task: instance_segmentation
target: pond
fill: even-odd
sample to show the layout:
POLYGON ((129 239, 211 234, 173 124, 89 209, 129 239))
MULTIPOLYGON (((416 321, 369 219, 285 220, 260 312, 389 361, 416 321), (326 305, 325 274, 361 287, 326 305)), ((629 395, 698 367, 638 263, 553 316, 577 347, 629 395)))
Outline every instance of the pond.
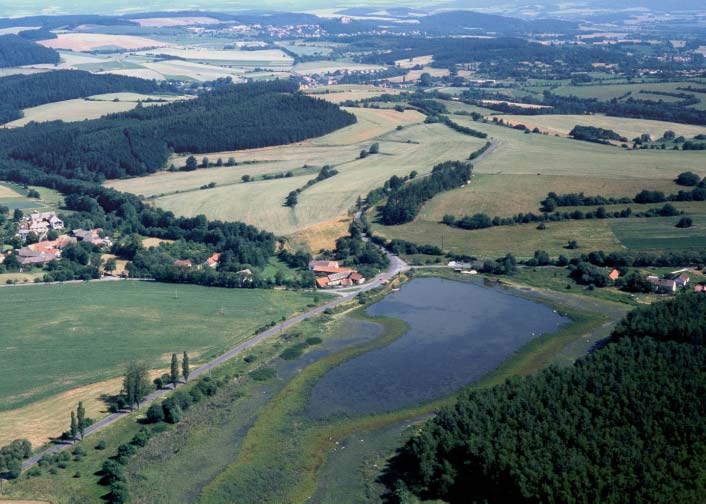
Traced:
POLYGON ((341 415, 355 416, 396 410, 445 396, 478 379, 493 370, 524 345, 544 333, 555 332, 570 321, 547 306, 515 295, 511 290, 498 286, 490 287, 435 278, 420 278, 410 282, 394 293, 368 308, 368 315, 403 319, 411 327, 406 333, 386 347, 363 354, 332 369, 317 382, 311 393, 308 415, 317 419, 341 415))

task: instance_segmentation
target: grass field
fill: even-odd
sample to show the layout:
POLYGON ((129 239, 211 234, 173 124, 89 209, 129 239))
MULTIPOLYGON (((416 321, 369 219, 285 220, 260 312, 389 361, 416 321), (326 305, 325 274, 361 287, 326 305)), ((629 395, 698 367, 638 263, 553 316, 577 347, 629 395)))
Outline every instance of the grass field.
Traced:
MULTIPOLYGON (((436 196, 424 206, 415 222, 393 227, 374 226, 376 233, 389 238, 398 238, 420 243, 432 243, 452 252, 469 254, 484 258, 495 258, 510 252, 520 257, 529 257, 537 249, 547 250, 551 255, 569 255, 597 249, 610 250, 660 250, 700 246, 706 236, 700 222, 706 213, 701 203, 676 204, 695 219, 696 225, 692 229, 678 230, 673 226, 677 219, 640 219, 600 221, 577 221, 549 223, 544 231, 537 230, 534 224, 469 231, 452 228, 439 223, 445 214, 460 216, 482 212, 494 216, 509 216, 521 212, 539 212, 540 201, 551 191, 559 193, 580 192, 590 195, 632 197, 642 189, 659 190, 669 194, 681 189, 672 181, 678 173, 687 169, 702 173, 706 164, 706 154, 665 151, 625 151, 621 149, 547 135, 528 134, 495 125, 472 122, 468 117, 454 116, 455 121, 486 132, 498 143, 497 149, 477 163, 471 184, 436 196), (569 240, 577 240, 581 248, 573 252, 563 248, 569 240)), ((637 212, 661 205, 629 205, 637 212)))
POLYGON ((293 71, 294 73, 302 75, 322 74, 333 73, 339 71, 360 71, 381 70, 385 67, 378 65, 374 65, 343 61, 312 61, 310 62, 300 63, 294 66, 293 71))
POLYGON ((537 126, 540 130, 555 134, 568 135, 575 125, 591 126, 610 129, 630 140, 644 133, 648 133, 655 140, 662 137, 665 131, 670 130, 674 131, 678 136, 682 135, 689 139, 699 134, 706 133, 706 127, 659 121, 639 119, 631 119, 598 115, 539 115, 533 116, 511 115, 502 115, 503 119, 514 124, 524 124, 531 129, 537 126))
MULTIPOLYGON (((149 196, 167 194, 152 201, 157 205, 183 215, 204 213, 210 217, 229 220, 241 220, 278 233, 288 235, 336 218, 346 213, 355 203, 358 196, 365 196, 371 189, 381 186, 391 175, 406 175, 414 169, 421 174, 428 173, 435 164, 450 159, 463 159, 484 144, 482 140, 458 133, 441 124, 423 124, 424 116, 415 111, 397 112, 393 110, 363 109, 349 109, 357 115, 358 123, 314 140, 294 145, 244 151, 207 154, 210 159, 234 157, 238 162, 255 161, 259 164, 203 170, 186 173, 172 173, 110 182, 111 186, 121 190, 149 196), (294 210, 282 206, 288 192, 304 185, 313 175, 308 173, 287 178, 242 184, 238 182, 243 174, 254 175, 300 169, 304 164, 314 167, 332 164, 340 174, 309 188, 300 195, 298 204, 294 210), (360 150, 369 148, 374 141, 380 144, 380 154, 359 159, 360 150), (211 181, 218 183, 214 189, 199 191, 193 190, 211 181)), ((172 160, 178 167, 184 162, 184 156, 172 160)))
POLYGON ((61 194, 54 190, 48 188, 32 186, 28 187, 40 191, 40 199, 29 198, 26 196, 27 190, 20 186, 7 182, 0 182, 0 205, 8 207, 11 211, 15 209, 21 209, 25 214, 35 210, 45 211, 52 210, 57 210, 62 199, 61 194))
POLYGON ((677 89, 681 87, 703 87, 703 82, 696 81, 690 82, 670 82, 607 84, 601 85, 587 85, 577 86, 568 84, 562 86, 552 91, 556 94, 566 96, 576 96, 580 98, 595 98, 601 101, 608 101, 615 98, 621 98, 630 93, 629 97, 638 100, 653 100, 657 101, 661 100, 668 102, 675 98, 667 96, 650 94, 649 91, 680 93, 690 94, 700 99, 701 103, 693 107, 702 108, 706 103, 706 96, 702 93, 694 93, 677 89))
POLYGON ((0 288, 0 295, 0 365, 4 371, 0 386, 0 412, 18 408, 72 389, 119 376, 124 365, 131 359, 142 359, 152 368, 162 368, 172 352, 189 351, 194 362, 202 362, 252 335, 256 328, 300 310, 312 301, 311 296, 282 291, 217 289, 194 286, 123 281, 98 283, 0 288))

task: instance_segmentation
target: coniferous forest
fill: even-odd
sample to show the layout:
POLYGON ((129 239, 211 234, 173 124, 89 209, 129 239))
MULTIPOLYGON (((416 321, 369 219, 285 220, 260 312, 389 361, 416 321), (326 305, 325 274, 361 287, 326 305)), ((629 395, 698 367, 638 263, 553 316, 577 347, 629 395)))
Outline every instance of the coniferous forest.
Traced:
POLYGON ((272 81, 261 83, 223 86, 202 94, 198 98, 155 107, 144 107, 94 120, 74 123, 55 122, 30 124, 22 128, 0 132, 0 149, 8 158, 29 163, 48 173, 55 173, 66 177, 93 181, 152 173, 163 168, 171 151, 197 153, 254 148, 290 143, 325 134, 355 122, 355 116, 330 103, 305 96, 297 91, 297 84, 289 81, 272 81))
POLYGON ((633 311, 615 329, 611 343, 580 360, 571 368, 549 368, 531 377, 515 378, 491 389, 464 392, 454 406, 443 410, 403 447, 394 464, 398 476, 397 493, 400 497, 410 491, 422 497, 453 502, 564 502, 706 502, 706 490, 702 483, 706 477, 706 399, 704 388, 706 381, 706 297, 695 292, 633 311))
POLYGON ((59 63, 60 58, 58 53, 55 50, 45 47, 16 35, 11 34, 9 35, 0 35, 0 68, 37 64, 52 64, 59 63))

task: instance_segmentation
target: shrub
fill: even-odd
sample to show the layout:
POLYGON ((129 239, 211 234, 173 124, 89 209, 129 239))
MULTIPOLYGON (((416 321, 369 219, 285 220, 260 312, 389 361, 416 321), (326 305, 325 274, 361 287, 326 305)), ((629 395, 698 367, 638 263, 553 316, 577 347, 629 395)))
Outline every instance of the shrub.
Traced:
POLYGON ((95 449, 98 450, 103 450, 106 448, 106 444, 105 440, 101 440, 96 444, 95 449))
POLYGON ((688 228, 692 226, 693 222, 692 218, 688 217, 682 217, 678 222, 676 225, 677 228, 688 228))
POLYGON ((701 180, 699 176, 692 172, 688 171, 687 172, 683 172, 679 174, 675 180, 677 184, 685 186, 694 186, 698 185, 701 180))
POLYGON ((256 381, 265 381, 273 378, 277 375, 275 369, 267 367, 268 368, 260 368, 249 373, 251 378, 256 381))
POLYGON ((163 409, 161 404, 154 403, 149 406, 146 414, 146 418, 148 423, 157 423, 164 420, 164 414, 163 409))
POLYGON ((251 354, 245 357, 244 356, 244 361, 248 363, 256 362, 257 358, 256 356, 251 354))
POLYGON ((321 344, 323 340, 319 337, 310 337, 306 339, 306 343, 311 346, 314 345, 321 344))
POLYGON ((176 424, 182 419, 183 413, 177 401, 172 397, 170 397, 162 403, 163 412, 165 421, 172 424, 176 424))

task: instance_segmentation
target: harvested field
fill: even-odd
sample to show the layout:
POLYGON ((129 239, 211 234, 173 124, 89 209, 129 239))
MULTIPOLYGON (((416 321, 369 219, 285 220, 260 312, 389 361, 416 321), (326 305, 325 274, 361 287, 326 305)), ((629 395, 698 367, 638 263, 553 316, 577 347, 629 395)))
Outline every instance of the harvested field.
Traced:
POLYGON ((433 55, 426 55, 407 59, 396 60, 394 65, 403 68, 411 68, 417 65, 427 66, 431 64, 433 60, 433 55))
MULTIPOLYGON (((262 66, 291 66, 293 59, 282 51, 277 49, 258 50, 254 51, 226 50, 217 50, 194 47, 187 48, 169 48, 159 51, 160 54, 165 54, 194 61, 222 62, 229 65, 262 66)), ((137 54, 148 55, 153 51, 144 51, 137 54)))
POLYGON ((163 79, 167 79, 176 76, 186 77, 193 80, 200 81, 214 80, 220 78, 232 77, 234 81, 239 81, 244 71, 243 69, 231 68, 227 68, 222 66, 199 63, 191 61, 173 60, 168 60, 164 61, 150 62, 140 64, 146 69, 160 75, 163 79))
POLYGON ((513 102, 505 100, 482 100, 482 103, 487 104, 495 104, 506 103, 509 105, 514 106, 519 108, 530 109, 550 108, 551 107, 540 105, 523 103, 513 102))
POLYGON ((322 74, 333 73, 333 72, 346 70, 351 71, 360 71, 381 70, 385 68, 383 66, 341 61, 314 61, 297 64, 292 70, 294 73, 303 75, 322 74))
POLYGON ((115 47, 125 49, 138 49, 150 47, 167 47, 169 44, 152 39, 128 35, 113 35, 89 33, 63 33, 57 35, 56 39, 43 40, 38 42, 46 47, 57 49, 67 49, 75 51, 89 51, 102 48, 111 48, 115 47))
POLYGON ((324 249, 333 250, 335 247, 335 242, 337 238, 346 234, 352 220, 350 216, 346 215, 335 218, 330 221, 319 223, 297 232, 289 236, 289 243, 295 249, 302 249, 310 251, 313 255, 324 249))

